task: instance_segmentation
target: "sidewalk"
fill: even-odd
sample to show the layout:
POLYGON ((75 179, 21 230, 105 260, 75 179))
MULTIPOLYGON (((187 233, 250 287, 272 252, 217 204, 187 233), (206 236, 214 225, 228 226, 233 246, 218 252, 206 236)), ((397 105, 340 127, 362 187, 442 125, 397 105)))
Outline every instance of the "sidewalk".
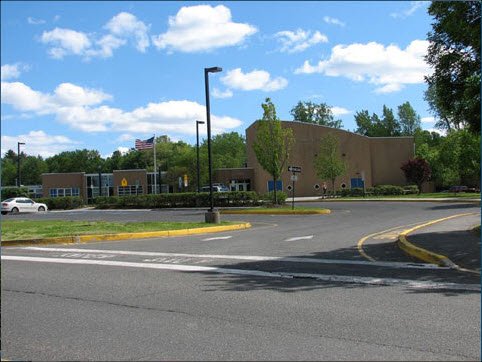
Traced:
MULTIPOLYGON (((455 198, 451 197, 443 198, 385 198, 372 198, 368 197, 352 198, 342 198, 336 197, 334 198, 330 197, 322 198, 321 196, 299 197, 294 197, 295 202, 306 202, 321 201, 332 202, 339 201, 337 202, 364 201, 397 201, 402 202, 406 201, 415 202, 459 202, 480 203, 481 200, 476 198, 455 198)), ((287 196, 286 203, 291 202, 292 198, 291 196, 287 196)))
POLYGON ((416 246, 437 254, 445 256, 460 267, 480 272, 481 268, 481 240, 480 236, 471 230, 482 222, 480 214, 464 216, 442 221, 416 230, 406 236, 407 240, 416 246))

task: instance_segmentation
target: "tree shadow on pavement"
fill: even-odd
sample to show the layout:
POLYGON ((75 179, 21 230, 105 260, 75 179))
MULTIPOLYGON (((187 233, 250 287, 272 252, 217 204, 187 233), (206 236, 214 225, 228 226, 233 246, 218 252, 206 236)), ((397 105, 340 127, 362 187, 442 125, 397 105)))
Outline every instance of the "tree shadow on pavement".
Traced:
MULTIPOLYGON (((251 271, 261 271, 276 274, 281 272, 282 276, 264 276, 244 274, 225 274, 209 273, 209 279, 211 283, 207 286, 206 291, 231 291, 246 292, 254 290, 268 290, 286 293, 303 292, 322 289, 335 288, 356 289, 361 288, 400 287, 410 293, 436 293, 447 296, 455 296, 465 294, 480 294, 480 290, 468 290, 450 285, 471 284, 480 284, 480 276, 475 275, 445 268, 427 269, 394 268, 383 266, 372 265, 368 262, 360 265, 347 264, 299 263, 284 261, 270 261, 241 262, 237 263, 218 263, 215 267, 251 271), (406 280, 416 283, 416 287, 407 285, 403 280, 399 284, 396 280, 392 285, 365 283, 359 280, 371 280, 376 283, 376 279, 383 280, 387 279, 406 280), (441 285, 434 285, 434 283, 450 284, 442 289, 441 285), (323 276, 317 280, 312 274, 323 276), (295 273, 300 275, 291 276, 295 273), (357 282, 356 278, 360 278, 357 282)), ((327 252, 312 253, 308 255, 293 255, 288 258, 340 259, 358 261, 368 261, 359 255, 357 247, 340 249, 327 252)), ((363 248, 372 255, 393 255, 400 252, 393 241, 388 243, 373 244, 363 248)), ((414 260, 405 256, 404 262, 413 263, 414 260)))
POLYGON ((468 208, 472 209, 478 207, 480 207, 480 205, 475 203, 455 203, 451 204, 446 204, 428 207, 429 210, 453 210, 468 209, 468 208))

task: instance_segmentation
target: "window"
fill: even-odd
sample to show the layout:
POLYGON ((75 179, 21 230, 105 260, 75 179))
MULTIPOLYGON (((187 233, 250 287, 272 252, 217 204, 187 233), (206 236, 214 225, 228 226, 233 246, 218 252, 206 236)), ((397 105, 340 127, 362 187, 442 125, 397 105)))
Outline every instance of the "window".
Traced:
POLYGON ((74 196, 80 196, 80 189, 78 188, 51 188, 49 191, 50 197, 55 197, 74 196))
POLYGON ((119 196, 138 195, 143 194, 143 189, 142 185, 137 186, 133 185, 129 186, 118 186, 118 194, 119 196))

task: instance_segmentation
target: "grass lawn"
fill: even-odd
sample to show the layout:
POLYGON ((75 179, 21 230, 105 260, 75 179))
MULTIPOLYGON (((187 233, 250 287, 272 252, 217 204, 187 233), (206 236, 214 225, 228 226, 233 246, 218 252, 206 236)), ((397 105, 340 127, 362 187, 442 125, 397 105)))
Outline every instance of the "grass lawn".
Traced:
POLYGON ((331 212, 329 209, 312 207, 304 207, 295 206, 293 211, 291 205, 285 205, 276 208, 270 207, 258 207, 254 208, 234 209, 224 209, 220 210, 220 214, 266 214, 270 215, 279 214, 328 214, 331 212))
POLYGON ((1 222, 1 236, 4 241, 11 240, 38 239, 43 238, 73 236, 79 235, 98 234, 126 233, 188 229, 215 226, 236 224, 231 222, 221 222, 221 224, 209 224, 202 222, 195 223, 183 222, 172 223, 166 222, 122 222, 86 221, 71 221, 51 220, 41 221, 19 220, 9 220, 1 222))

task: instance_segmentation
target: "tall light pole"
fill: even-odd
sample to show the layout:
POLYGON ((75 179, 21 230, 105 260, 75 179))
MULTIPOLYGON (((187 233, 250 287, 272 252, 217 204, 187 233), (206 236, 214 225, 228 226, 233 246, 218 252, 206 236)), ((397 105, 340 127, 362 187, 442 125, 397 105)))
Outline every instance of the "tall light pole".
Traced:
POLYGON ((212 67, 208 68, 204 68, 205 85, 206 107, 207 130, 208 146, 208 155, 209 175, 210 197, 210 208, 206 216, 206 222, 213 223, 219 223, 219 213, 214 211, 213 189, 212 180, 212 166, 211 143, 211 130, 210 113, 209 90, 209 80, 208 76, 210 72, 211 73, 221 72, 223 68, 217 67, 212 67))
POLYGON ((25 145, 25 143, 23 142, 17 142, 17 146, 18 150, 17 155, 17 186, 20 187, 21 185, 21 179, 20 162, 20 145, 25 145))
POLYGON ((202 121, 196 120, 196 130, 197 150, 197 191, 199 194, 200 190, 200 165, 199 146, 199 124, 203 124, 206 122, 202 121))

